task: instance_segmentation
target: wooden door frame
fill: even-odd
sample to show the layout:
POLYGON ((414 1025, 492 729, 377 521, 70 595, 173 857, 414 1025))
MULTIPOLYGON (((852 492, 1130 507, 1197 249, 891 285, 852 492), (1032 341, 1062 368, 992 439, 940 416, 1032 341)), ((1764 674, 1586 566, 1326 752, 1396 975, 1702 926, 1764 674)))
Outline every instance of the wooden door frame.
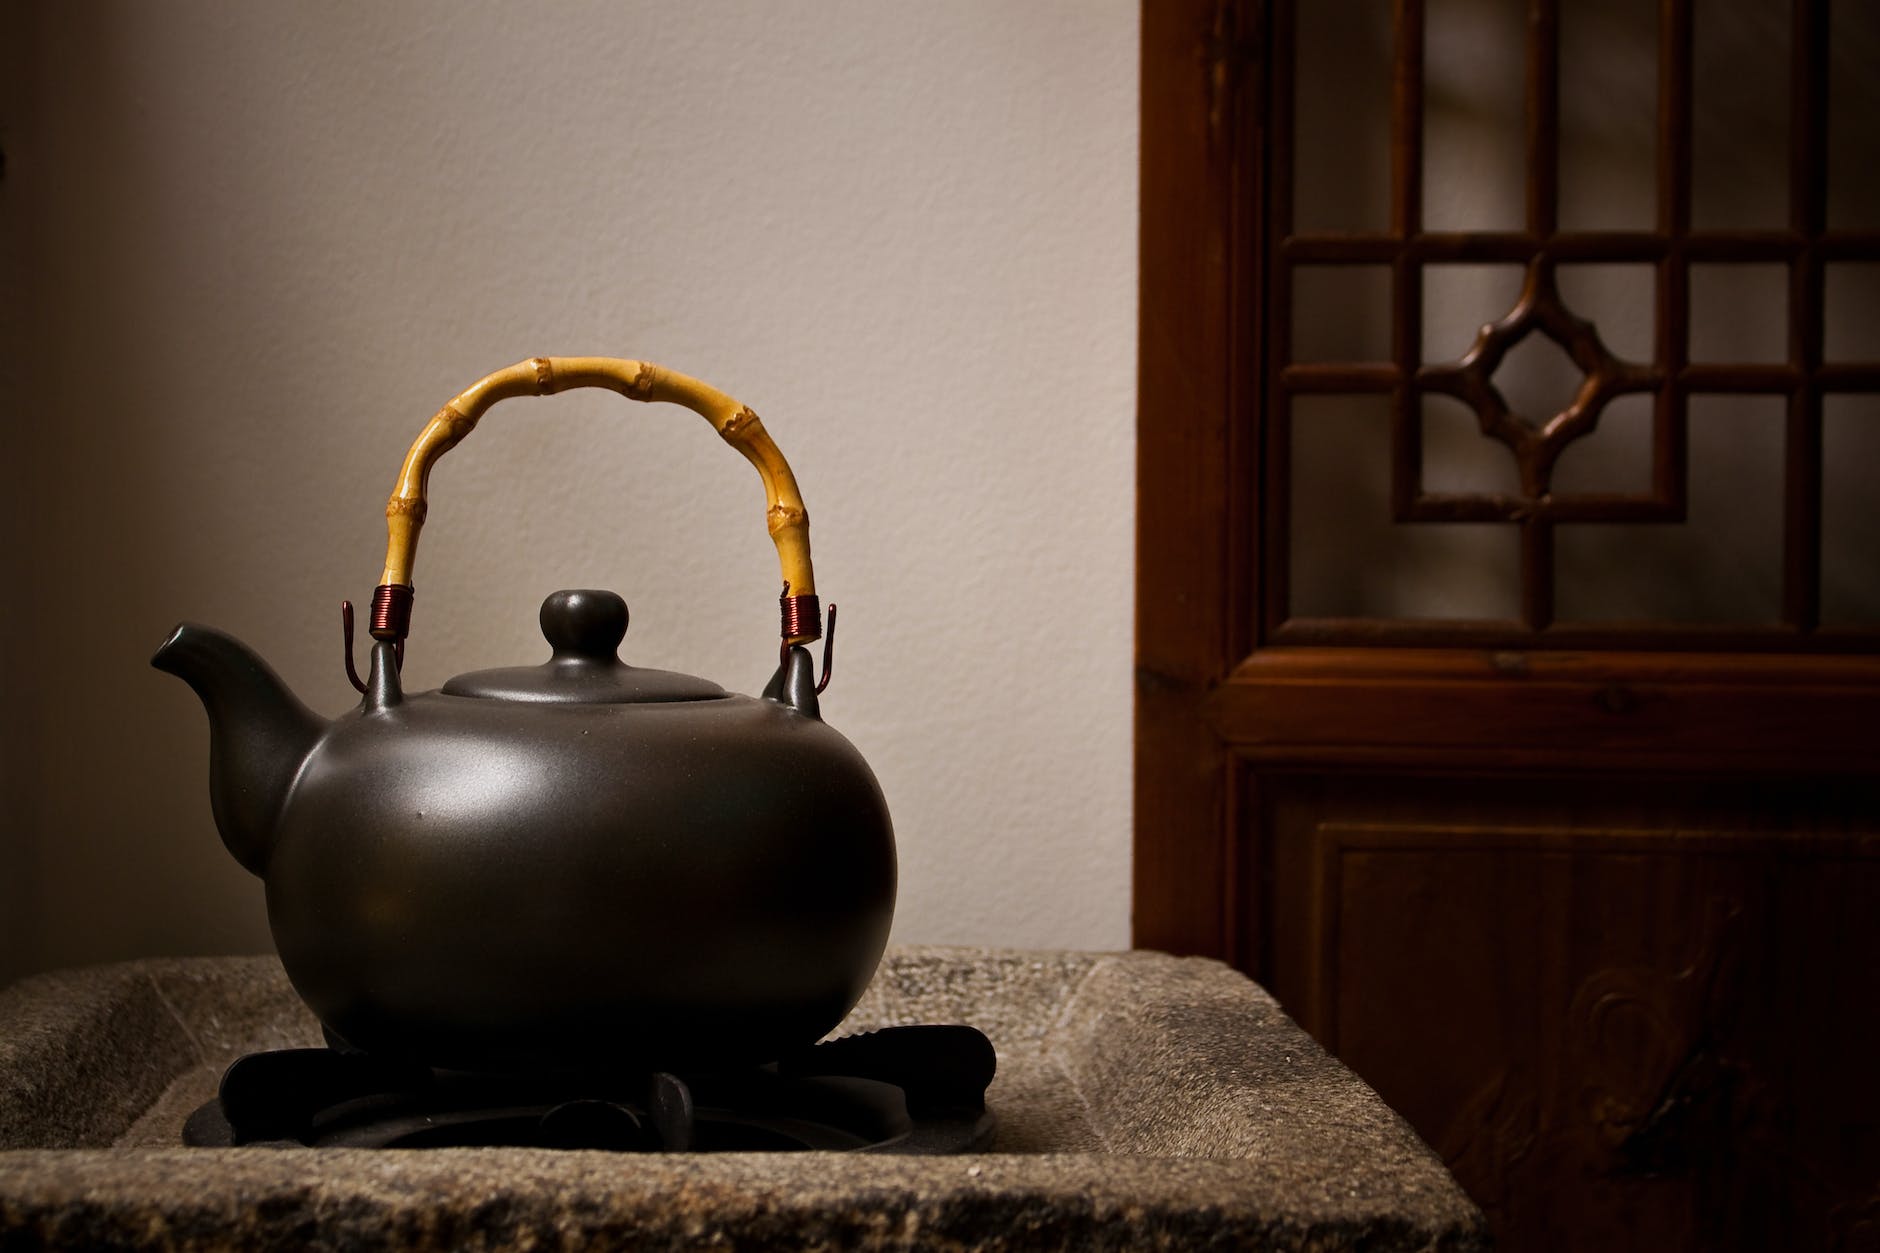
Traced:
POLYGON ((1798 776, 1880 774, 1880 655, 1853 653, 1764 653, 1463 647, 1324 647, 1260 639, 1258 594, 1262 517, 1248 485, 1262 482, 1259 412, 1267 370, 1263 263, 1268 120, 1285 127, 1288 102, 1268 97, 1267 47, 1289 46, 1290 32, 1270 29, 1265 0, 1147 0, 1142 4, 1140 246, 1133 939, 1138 946, 1234 959, 1259 975, 1257 940, 1239 934, 1255 905, 1244 830, 1259 769, 1518 769, 1558 772, 1676 769, 1798 776))
POLYGON ((1136 945, 1187 954, 1224 955, 1231 915, 1226 869, 1231 756, 1200 714, 1208 695, 1227 676, 1234 528, 1228 521, 1230 476, 1251 452, 1235 440, 1234 414, 1242 407, 1234 327, 1251 313, 1235 300, 1237 267, 1257 263, 1258 250, 1235 238, 1234 189, 1246 181, 1238 75, 1260 58, 1240 40, 1241 5, 1213 0, 1144 0, 1142 14, 1138 396, 1133 939, 1136 945))

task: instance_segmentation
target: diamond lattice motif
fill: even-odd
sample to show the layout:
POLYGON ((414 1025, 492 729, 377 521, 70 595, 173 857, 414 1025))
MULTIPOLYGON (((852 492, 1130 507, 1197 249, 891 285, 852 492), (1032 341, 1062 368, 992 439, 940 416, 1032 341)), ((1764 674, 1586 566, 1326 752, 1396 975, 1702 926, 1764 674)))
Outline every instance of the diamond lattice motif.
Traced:
POLYGON ((1588 374, 1561 346, 1544 334, 1529 334, 1509 347, 1490 381, 1512 416, 1530 428, 1543 430, 1547 423, 1573 406, 1586 382, 1588 374))
POLYGON ((1616 395, 1655 388, 1660 374, 1653 367, 1622 362, 1606 348, 1592 324, 1567 310, 1556 289, 1552 265, 1539 259, 1532 265, 1516 306, 1499 321, 1483 326, 1469 352, 1455 364, 1424 367, 1417 380, 1421 389, 1454 396, 1473 408, 1484 433, 1507 444, 1517 457, 1524 494, 1533 501, 1548 496, 1552 466, 1566 445, 1595 429, 1601 410, 1616 395), (1500 374, 1514 399, 1496 384, 1500 374), (1565 404, 1556 403, 1562 392, 1571 392, 1565 404))

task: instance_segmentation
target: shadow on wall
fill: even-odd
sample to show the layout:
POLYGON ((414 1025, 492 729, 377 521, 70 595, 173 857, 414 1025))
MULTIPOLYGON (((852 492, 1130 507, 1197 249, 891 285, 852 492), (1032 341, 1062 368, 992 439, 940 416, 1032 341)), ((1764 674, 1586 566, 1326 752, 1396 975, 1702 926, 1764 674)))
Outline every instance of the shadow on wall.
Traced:
MULTIPOLYGON (((335 715, 356 700, 340 669, 338 599, 368 596, 385 547, 385 496, 405 447, 441 402, 486 372, 537 353, 614 353, 668 363, 752 403, 789 456, 809 501, 824 596, 844 606, 839 674, 824 709, 871 763, 893 804, 903 873, 897 940, 1107 948, 1128 939, 1129 605, 1088 573, 1128 562, 1133 332, 1136 8, 1132 0, 1021 7, 996 0, 901 6, 834 0, 663 6, 644 0, 519 22, 499 3, 317 6, 0 6, 0 225, 7 315, 32 314, 7 386, 6 508, 33 545, 6 546, 6 586, 30 590, 5 627, 19 679, 0 708, 0 980, 24 970, 144 955, 266 950, 262 887, 222 850, 210 826, 204 718, 187 689, 146 662, 180 615, 250 641, 313 709, 335 715), (1054 412, 1078 413, 1079 438, 1066 449, 1054 412)), ((541 659, 535 608, 556 587, 611 586, 633 606, 626 658, 758 691, 774 667, 777 581, 756 475, 697 418, 592 392, 506 403, 433 478, 407 681, 424 690, 458 672, 541 659)))

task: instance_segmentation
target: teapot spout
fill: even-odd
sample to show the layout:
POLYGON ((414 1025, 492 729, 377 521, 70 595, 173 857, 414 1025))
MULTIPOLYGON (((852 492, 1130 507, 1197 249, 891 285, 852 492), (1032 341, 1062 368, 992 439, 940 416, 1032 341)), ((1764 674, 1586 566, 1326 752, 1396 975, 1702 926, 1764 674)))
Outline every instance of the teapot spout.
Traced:
POLYGON ((282 803, 305 758, 324 731, 326 723, 306 707, 260 657, 234 637, 202 625, 180 624, 152 657, 152 666, 185 680, 205 706, 211 728, 211 794, 213 814, 224 844, 243 867, 260 876, 267 864, 282 803))

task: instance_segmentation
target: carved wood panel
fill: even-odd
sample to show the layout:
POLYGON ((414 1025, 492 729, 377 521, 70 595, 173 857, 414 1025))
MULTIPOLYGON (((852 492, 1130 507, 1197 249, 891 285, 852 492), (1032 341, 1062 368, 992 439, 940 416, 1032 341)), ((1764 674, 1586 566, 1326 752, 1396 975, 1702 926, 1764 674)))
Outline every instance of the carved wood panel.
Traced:
POLYGON ((1622 781, 1575 801, 1560 784, 1530 779, 1520 786, 1374 780, 1355 801, 1351 780, 1271 780, 1272 924, 1284 932, 1273 977, 1281 1000, 1419 1130, 1493 1219, 1505 1247, 1519 1249, 1838 1248, 1859 1236, 1880 1170, 1880 1078, 1871 1061, 1879 1023, 1880 969, 1847 955, 1880 951, 1880 833, 1863 833, 1798 791, 1766 796, 1763 816, 1743 796, 1655 795, 1622 781), (1629 825, 1680 809, 1769 825, 1728 830, 1629 825), (1417 821, 1378 820, 1395 808, 1416 808, 1417 821), (1455 821, 1428 821, 1446 803, 1455 821), (1573 825, 1547 821, 1578 809, 1573 825))
MULTIPOLYGON (((1470 52, 1483 78, 1509 62, 1519 86, 1521 222, 1429 224, 1431 109, 1433 87, 1431 9, 1491 31, 1507 4, 1393 0, 1385 32, 1382 6, 1338 5, 1343 34, 1292 2, 1269 6, 1266 118, 1260 137, 1264 190, 1264 334, 1246 350, 1262 364, 1261 597, 1253 638, 1276 643, 1463 643, 1510 646, 1868 649, 1880 644, 1880 623, 1822 626, 1824 402, 1880 392, 1880 352, 1864 339, 1851 358, 1825 351, 1839 324, 1865 320, 1880 254, 1880 219, 1830 226, 1828 121, 1831 24, 1828 0, 1793 0, 1786 42, 1761 51, 1788 80, 1779 109, 1789 134, 1782 223, 1758 230, 1693 224, 1695 57, 1698 33, 1730 17, 1729 7, 1665 0, 1640 36, 1656 41, 1657 57, 1598 56, 1634 71, 1630 89, 1657 98, 1648 126, 1651 221, 1629 229, 1566 228, 1560 208, 1576 187, 1563 172, 1563 22, 1626 7, 1529 0, 1505 47, 1484 36, 1470 52), (1557 551, 1561 526, 1689 526, 1691 398, 1766 394, 1783 405, 1777 508, 1781 594, 1769 621, 1561 621, 1557 551), (1413 529, 1513 528, 1510 562, 1519 590, 1509 601, 1428 599, 1415 615, 1370 596, 1370 611, 1327 612, 1295 594, 1311 563, 1351 560, 1350 579, 1389 580, 1413 529), (1363 157, 1351 148, 1302 142, 1303 113, 1352 107, 1342 88, 1331 103, 1298 67, 1315 65, 1307 38, 1361 45, 1369 38, 1389 44, 1370 64, 1349 53, 1340 69, 1387 71, 1387 208, 1376 229, 1330 229, 1300 209, 1302 180, 1362 195, 1362 177, 1336 173, 1363 157), (1350 475, 1301 476, 1299 441, 1328 397, 1386 401, 1388 429, 1342 436, 1346 443, 1383 440, 1389 468, 1386 498, 1325 503, 1315 497, 1350 493, 1350 475), (1769 320, 1783 345, 1778 361, 1694 355, 1706 314, 1698 279, 1718 272, 1736 278, 1766 269, 1774 276, 1779 313, 1745 305, 1739 314, 1769 320), (1432 357, 1423 326, 1435 271, 1465 265, 1518 265, 1526 274, 1512 306, 1480 305, 1475 342, 1450 360, 1432 357), (1481 434, 1512 457, 1515 481, 1504 490, 1431 488, 1425 454, 1427 403, 1440 395, 1466 406, 1481 434), (1561 454, 1595 434, 1613 403, 1628 396, 1647 403, 1642 487, 1564 488, 1554 482, 1561 454), (1621 266, 1650 270, 1645 357, 1631 360, 1609 348, 1604 329, 1562 294, 1561 270, 1621 266), (1375 346, 1315 360, 1297 342, 1305 283, 1334 283, 1338 271, 1389 275, 1370 302, 1320 310, 1319 318, 1378 321, 1375 346), (1399 531, 1394 547, 1363 554, 1313 531, 1347 531, 1350 513, 1369 509, 1399 531), (1514 399, 1521 373, 1551 372, 1567 383, 1559 403, 1514 399), (1828 274, 1867 284, 1864 301, 1827 301, 1828 274)), ((1483 564, 1498 547, 1488 534, 1440 550, 1483 564)), ((1852 5, 1835 13, 1857 38, 1871 26, 1852 5)), ((1840 119, 1868 136, 1880 133, 1858 116, 1840 119)), ((1479 164, 1491 164, 1494 144, 1482 140, 1479 164)))
MULTIPOLYGON (((1704 43, 1717 3, 1533 0, 1148 0, 1144 2, 1134 940, 1142 946, 1225 957, 1257 977, 1438 1146, 1498 1222, 1508 1249, 1872 1247, 1880 1231, 1880 1099, 1871 1072, 1880 909, 1880 623, 1845 627, 1846 609, 1880 605, 1880 517, 1854 449, 1880 465, 1880 338, 1859 315, 1880 286, 1880 195, 1847 182, 1880 145, 1847 142, 1880 113, 1835 101, 1869 56, 1842 19, 1880 11, 1817 0, 1778 6, 1781 37, 1740 40, 1751 71, 1779 49, 1774 104, 1728 120, 1735 131, 1776 134, 1786 155, 1769 186, 1720 215, 1697 191, 1719 185, 1692 83, 1717 69, 1704 43), (1746 618, 1728 596, 1701 622, 1679 610, 1600 620, 1574 610, 1589 573, 1582 538, 1692 533, 1706 511, 1726 514, 1724 564, 1753 544, 1765 614, 1746 618), (1477 223, 1444 208, 1446 191, 1496 179, 1441 155, 1426 35, 1439 22, 1504 40, 1445 53, 1453 81, 1508 85, 1516 176, 1510 214, 1477 223), (1643 114, 1645 194, 1626 199, 1592 178, 1623 146, 1576 139, 1561 109, 1592 66, 1619 83, 1640 68, 1651 89, 1643 114), (1335 560, 1421 598, 1414 611, 1320 612, 1300 590, 1335 560), (1311 99, 1366 103, 1387 128, 1371 179, 1361 129, 1298 142, 1311 99), (1457 612, 1451 591, 1506 570, 1513 589, 1493 612, 1457 612), (1874 543, 1831 561, 1821 539, 1826 525, 1873 531, 1874 543), (1505 294, 1436 298, 1493 266, 1505 294), (1765 305, 1774 348, 1727 334, 1765 305), (1307 506, 1334 528, 1313 548, 1295 526, 1307 506), (1568 52, 1589 13, 1618 25, 1568 52), (1435 440, 1441 406, 1467 426, 1435 440)), ((1667 578, 1664 565, 1627 571, 1634 586, 1667 578)), ((1735 4, 1761 31, 1769 5, 1735 4)))

